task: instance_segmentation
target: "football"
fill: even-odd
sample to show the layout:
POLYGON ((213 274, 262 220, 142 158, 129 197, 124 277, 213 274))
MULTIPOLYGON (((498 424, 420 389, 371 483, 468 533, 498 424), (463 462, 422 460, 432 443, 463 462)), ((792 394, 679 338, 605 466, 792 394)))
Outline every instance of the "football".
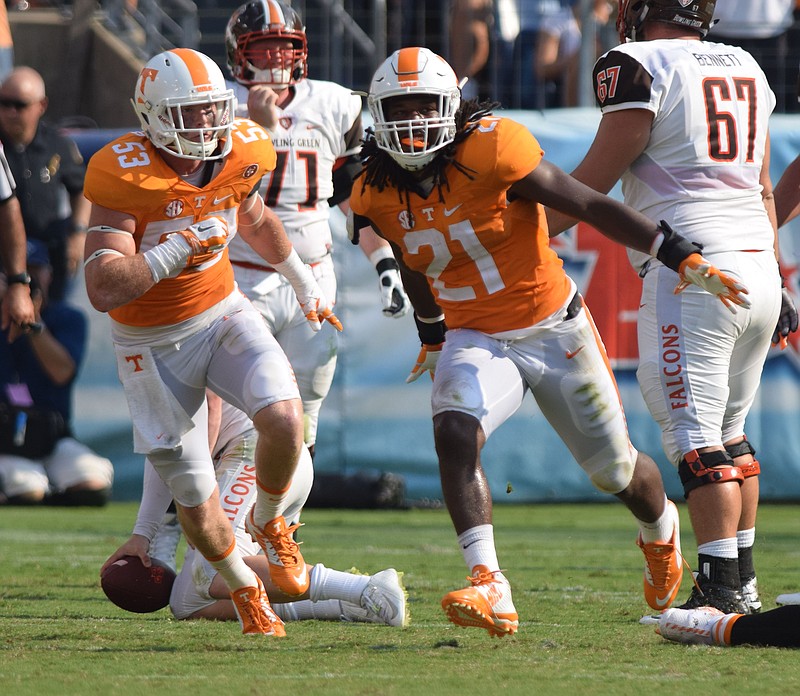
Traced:
POLYGON ((137 556, 125 556, 112 564, 101 576, 101 586, 108 599, 117 606, 127 611, 137 613, 147 613, 156 611, 168 605, 171 589, 176 577, 175 572, 165 564, 157 559, 151 558, 152 564, 150 568, 146 568, 137 556))

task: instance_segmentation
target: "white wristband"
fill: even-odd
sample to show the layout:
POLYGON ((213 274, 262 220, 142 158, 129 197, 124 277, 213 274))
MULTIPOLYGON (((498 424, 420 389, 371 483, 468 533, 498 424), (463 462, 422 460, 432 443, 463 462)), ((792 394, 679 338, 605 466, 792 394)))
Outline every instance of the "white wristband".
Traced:
POLYGON ((664 233, 660 231, 653 241, 650 248, 650 256, 655 258, 664 240, 664 233))
POLYGON ((369 255, 369 260, 375 267, 382 260, 389 258, 394 258, 394 256, 390 246, 386 245, 378 248, 369 255))
POLYGON ((173 234, 161 243, 143 253, 145 261, 150 269, 154 282, 157 283, 169 276, 176 270, 184 268, 192 252, 190 245, 180 234, 173 234))
POLYGON ((445 320, 445 316, 446 315, 442 314, 438 316, 431 318, 423 318, 416 315, 416 319, 422 323, 427 324, 435 324, 445 320))
POLYGON ((124 254, 120 251, 108 248, 103 248, 97 250, 90 255, 84 262, 84 268, 89 264, 98 258, 104 255, 124 256, 124 254))
POLYGON ((304 288, 309 272, 307 267, 293 248, 288 257, 283 261, 272 266, 291 283, 290 284, 297 290, 298 285, 304 288))

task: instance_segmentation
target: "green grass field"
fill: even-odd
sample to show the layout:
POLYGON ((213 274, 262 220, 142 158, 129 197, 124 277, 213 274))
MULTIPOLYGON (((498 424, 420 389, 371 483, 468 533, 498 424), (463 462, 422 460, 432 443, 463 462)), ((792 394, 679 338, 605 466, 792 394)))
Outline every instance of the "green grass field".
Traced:
MULTIPOLYGON (((308 621, 287 624, 287 639, 243 638, 236 623, 175 622, 167 609, 148 615, 127 614, 107 601, 99 586, 98 570, 103 561, 129 534, 137 505, 117 502, 104 509, 0 508, 0 681, 3 693, 69 695, 260 694, 454 694, 477 693, 549 694, 789 694, 800 688, 800 654, 792 650, 687 646, 668 643, 637 620, 647 611, 641 592, 642 555, 634 543, 636 527, 621 504, 498 506, 494 514, 500 560, 510 579, 521 624, 515 637, 493 640, 482 630, 457 628, 447 622, 438 604, 446 592, 466 585, 466 572, 445 510, 371 511, 309 510, 304 513, 303 552, 308 562, 372 572, 391 566, 404 571, 412 622, 406 630, 374 625, 308 621)), ((763 601, 768 609, 779 592, 800 590, 800 505, 762 506, 759 518, 756 559, 763 601)), ((681 507, 685 555, 694 562, 695 550, 685 507, 681 507)), ((680 602, 688 596, 691 580, 684 578, 680 602)))

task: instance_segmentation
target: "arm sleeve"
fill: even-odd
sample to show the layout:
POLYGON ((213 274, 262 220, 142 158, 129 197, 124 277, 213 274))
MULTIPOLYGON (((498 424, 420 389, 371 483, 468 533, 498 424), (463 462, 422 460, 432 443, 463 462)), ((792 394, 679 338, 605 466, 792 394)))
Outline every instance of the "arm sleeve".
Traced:
POLYGON ((145 459, 143 493, 137 517, 133 530, 133 534, 141 535, 152 541, 156 534, 162 519, 172 500, 172 493, 159 476, 148 459, 145 459))

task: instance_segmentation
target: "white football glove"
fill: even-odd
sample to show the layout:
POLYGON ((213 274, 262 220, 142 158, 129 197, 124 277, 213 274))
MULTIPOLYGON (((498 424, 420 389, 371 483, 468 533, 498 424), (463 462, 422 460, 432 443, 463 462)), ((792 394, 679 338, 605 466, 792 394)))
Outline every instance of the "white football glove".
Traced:
POLYGON ((718 298, 732 314, 736 312, 736 305, 749 309, 752 303, 746 296, 749 292, 746 286, 739 281, 716 268, 706 259, 698 253, 692 253, 680 265, 679 273, 681 280, 675 290, 676 295, 690 285, 695 285, 718 298))
POLYGON ((379 286, 384 317, 396 318, 404 317, 410 309, 410 301, 404 289, 398 263, 395 259, 389 247, 382 247, 370 255, 370 261, 374 264, 379 277, 379 286))
POLYGON ((436 366, 444 343, 434 345, 429 345, 423 344, 418 355, 417 361, 406 379, 406 383, 410 383, 414 381, 427 371, 430 375, 432 381, 434 379, 436 366))
POLYGON ((219 217, 211 217, 193 224, 186 229, 170 233, 163 242, 146 251, 143 255, 155 282, 178 275, 184 268, 201 264, 209 260, 226 246, 229 240, 227 223, 219 217))
POLYGON ((313 331, 317 332, 321 329, 322 321, 328 321, 339 331, 343 331, 343 326, 336 316, 313 275, 309 266, 305 265, 293 249, 287 259, 274 265, 275 269, 290 281, 302 310, 313 331))
POLYGON ((679 274, 680 280, 674 291, 676 295, 684 290, 690 285, 694 285, 717 297, 730 312, 736 313, 736 305, 749 309, 752 304, 747 297, 748 291, 745 285, 733 277, 719 270, 701 255, 702 245, 692 242, 673 230, 665 220, 661 220, 656 231, 660 233, 654 238, 650 253, 666 266, 679 274))
POLYGON ((190 245, 192 250, 186 266, 192 266, 201 264, 209 260, 216 254, 226 247, 229 241, 229 232, 227 223, 221 217, 212 216, 191 225, 187 229, 177 233, 190 245))

